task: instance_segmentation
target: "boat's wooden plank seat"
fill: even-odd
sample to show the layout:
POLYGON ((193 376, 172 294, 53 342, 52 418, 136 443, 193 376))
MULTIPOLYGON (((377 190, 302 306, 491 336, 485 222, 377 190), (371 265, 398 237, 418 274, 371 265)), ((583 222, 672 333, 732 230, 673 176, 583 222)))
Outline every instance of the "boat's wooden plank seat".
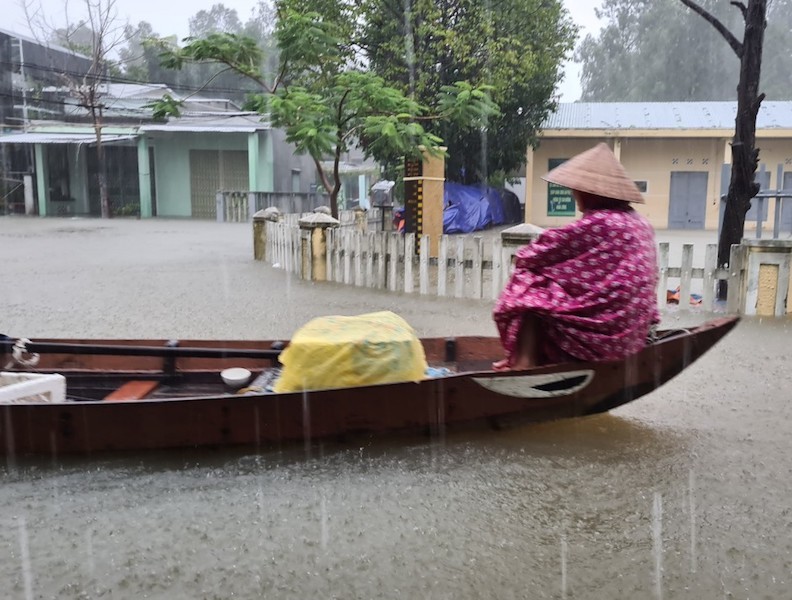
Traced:
POLYGON ((126 383, 105 397, 103 401, 123 401, 143 399, 155 389, 159 385, 159 381, 138 380, 134 380, 126 383))

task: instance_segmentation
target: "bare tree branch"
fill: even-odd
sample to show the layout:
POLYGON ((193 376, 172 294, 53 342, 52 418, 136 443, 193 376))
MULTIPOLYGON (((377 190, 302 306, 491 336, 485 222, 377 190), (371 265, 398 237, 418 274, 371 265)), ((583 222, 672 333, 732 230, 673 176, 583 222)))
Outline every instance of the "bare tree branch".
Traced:
POLYGON ((227 67, 222 69, 213 75, 199 88, 190 94, 184 97, 183 100, 187 100, 191 98, 197 94, 201 92, 215 79, 219 76, 230 71, 236 71, 231 67, 227 67))
POLYGON ((747 17, 747 8, 744 3, 737 1, 733 1, 729 3, 738 8, 741 12, 743 16, 744 21, 747 17))
POLYGON ((324 171, 318 158, 312 156, 315 165, 322 184, 328 194, 332 194, 333 190, 333 186, 331 186, 329 181, 324 171))
POLYGON ((363 129, 363 125, 359 125, 349 129, 346 134, 343 135, 343 141, 346 142, 350 139, 354 137, 358 132, 359 131, 363 129))
POLYGON ((116 0, 80 0, 88 17, 75 22, 70 19, 69 0, 63 0, 65 28, 60 28, 49 22, 39 0, 22 0, 31 30, 38 41, 40 33, 51 43, 57 41, 74 53, 85 55, 89 62, 82 73, 60 73, 59 77, 65 84, 71 96, 77 100, 77 106, 86 110, 90 116, 96 139, 96 148, 98 167, 97 176, 100 195, 102 217, 111 217, 111 209, 108 191, 104 150, 102 142, 105 106, 101 99, 108 93, 105 87, 108 68, 112 62, 110 57, 114 49, 126 42, 125 28, 118 24, 116 5, 116 0))
POLYGON ((271 89, 270 93, 275 93, 283 81, 287 71, 288 63, 284 60, 282 67, 279 73, 275 79, 271 89))
MULTIPOLYGON (((209 60, 204 59, 198 60, 188 59, 184 59, 184 62, 192 64, 206 64, 223 65, 227 67, 220 72, 232 71, 247 77, 261 86, 267 94, 271 94, 275 92, 275 88, 271 87, 267 81, 262 77, 243 69, 237 62, 217 59, 209 60)), ((217 75, 217 74, 212 77, 213 80, 217 75)), ((203 85, 201 89, 207 85, 203 85)))
POLYGON ((743 49, 742 45, 728 29, 714 16, 692 0, 679 0, 686 6, 698 14, 713 26, 724 38, 734 51, 738 57, 742 58, 743 49))

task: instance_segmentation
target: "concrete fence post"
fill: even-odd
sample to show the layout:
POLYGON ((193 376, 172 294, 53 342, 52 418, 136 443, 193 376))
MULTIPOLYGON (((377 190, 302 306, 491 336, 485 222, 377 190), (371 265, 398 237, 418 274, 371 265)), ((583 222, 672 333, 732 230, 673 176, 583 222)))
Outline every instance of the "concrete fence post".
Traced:
POLYGON ((504 255, 509 257, 508 262, 504 262, 501 266, 503 270, 503 275, 507 281, 511 273, 515 255, 520 247, 529 244, 542 233, 545 229, 529 223, 522 223, 502 231, 501 234, 502 248, 504 255))
MULTIPOLYGON (((742 245, 743 249, 742 264, 745 273, 742 283, 741 312, 746 315, 767 316, 784 316, 790 312, 789 297, 792 286, 792 240, 762 240, 744 239, 742 245)), ((729 289, 729 297, 732 292, 731 285, 729 289)))
POLYGON ((266 222, 280 222, 280 211, 275 207, 270 207, 259 211, 253 215, 253 232, 254 260, 266 261, 267 233, 266 222))
POLYGON ((361 208, 354 208, 354 221, 356 229, 362 233, 366 233, 367 229, 367 211, 361 208))
POLYGON ((303 245, 302 254, 304 260, 302 273, 304 278, 314 281, 327 281, 327 233, 328 229, 339 227, 340 221, 322 212, 313 212, 299 219, 298 224, 301 231, 309 231, 311 235, 301 236, 301 241, 303 245))

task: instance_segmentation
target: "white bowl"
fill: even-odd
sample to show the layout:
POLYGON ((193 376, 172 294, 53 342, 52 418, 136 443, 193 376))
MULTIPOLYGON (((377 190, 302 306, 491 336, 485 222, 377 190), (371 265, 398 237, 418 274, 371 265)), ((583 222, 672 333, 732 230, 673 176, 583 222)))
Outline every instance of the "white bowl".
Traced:
POLYGON ((221 371, 221 376, 225 384, 230 387, 237 388, 244 386, 250 379, 252 374, 250 370, 243 368, 229 368, 221 371))

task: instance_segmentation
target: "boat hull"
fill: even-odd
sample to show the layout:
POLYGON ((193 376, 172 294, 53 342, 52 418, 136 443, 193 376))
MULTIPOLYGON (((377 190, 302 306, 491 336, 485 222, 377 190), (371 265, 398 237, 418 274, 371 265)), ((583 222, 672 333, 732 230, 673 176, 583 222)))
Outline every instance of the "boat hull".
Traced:
MULTIPOLYGON (((234 446, 266 447, 275 444, 357 435, 376 435, 399 431, 438 431, 459 425, 479 422, 496 426, 512 420, 539 422, 607 412, 657 389, 699 358, 737 324, 737 318, 723 318, 662 340, 623 361, 556 365, 518 372, 496 373, 485 368, 497 355, 499 345, 494 338, 456 338, 454 363, 460 374, 414 382, 285 394, 236 395, 115 402, 70 402, 58 404, 10 404, 0 406, 0 452, 7 456, 78 454, 91 454, 105 451, 234 446)), ((58 356, 42 357, 42 369, 67 374, 67 382, 100 374, 112 378, 114 370, 133 371, 141 379, 161 372, 162 361, 153 358, 58 356)), ((448 360, 448 339, 423 340, 430 363, 448 360)), ((180 359, 179 371, 206 371, 220 368, 215 359, 180 359)), ((256 360, 235 360, 234 365, 253 366, 256 360)), ((233 342, 204 342, 209 345, 229 347, 233 342)), ((263 347, 245 341, 239 347, 263 347)))

